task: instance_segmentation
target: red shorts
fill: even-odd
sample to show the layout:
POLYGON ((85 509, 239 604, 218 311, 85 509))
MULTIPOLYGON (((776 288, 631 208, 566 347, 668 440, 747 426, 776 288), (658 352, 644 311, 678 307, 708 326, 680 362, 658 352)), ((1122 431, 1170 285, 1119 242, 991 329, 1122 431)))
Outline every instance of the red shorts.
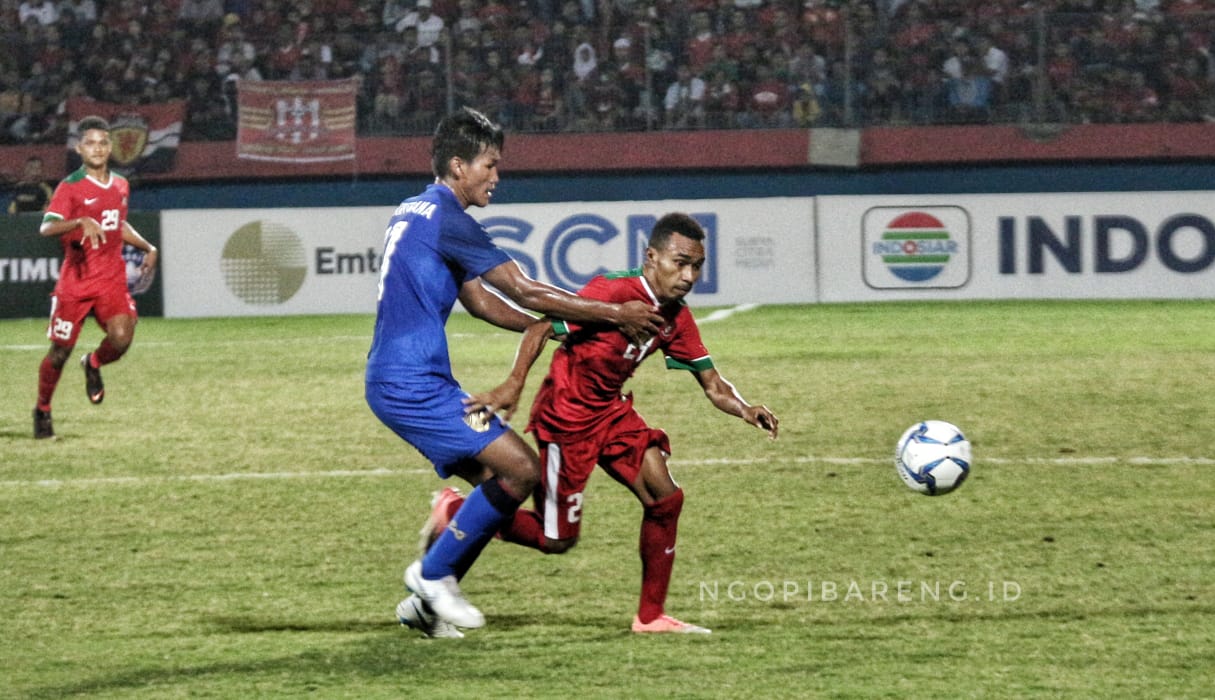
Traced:
POLYGON ((645 453, 652 446, 670 455, 669 437, 661 430, 650 428, 636 411, 630 411, 600 430, 565 443, 547 442, 537 439, 542 467, 541 483, 538 489, 537 506, 544 523, 544 535, 549 539, 566 539, 579 536, 582 517, 583 492, 596 465, 603 467, 614 479, 630 487, 640 475, 645 453))
POLYGON ((80 298, 62 297, 57 293, 51 296, 51 311, 47 334, 52 343, 64 347, 75 347, 83 322, 91 310, 99 325, 104 328, 108 321, 116 316, 127 315, 137 320, 136 306, 125 286, 119 288, 115 288, 109 293, 80 298))

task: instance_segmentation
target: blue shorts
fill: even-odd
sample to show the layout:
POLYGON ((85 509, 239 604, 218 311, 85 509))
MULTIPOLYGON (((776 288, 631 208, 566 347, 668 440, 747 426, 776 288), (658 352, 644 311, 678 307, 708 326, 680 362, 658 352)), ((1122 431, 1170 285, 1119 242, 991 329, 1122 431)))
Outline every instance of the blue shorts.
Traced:
POLYGON ((365 391, 366 400, 373 413, 387 426, 431 461, 437 473, 444 479, 451 475, 450 469, 459 463, 473 458, 509 429, 495 414, 486 418, 483 413, 466 415, 462 400, 468 396, 458 385, 434 380, 421 386, 417 383, 366 382, 365 391))

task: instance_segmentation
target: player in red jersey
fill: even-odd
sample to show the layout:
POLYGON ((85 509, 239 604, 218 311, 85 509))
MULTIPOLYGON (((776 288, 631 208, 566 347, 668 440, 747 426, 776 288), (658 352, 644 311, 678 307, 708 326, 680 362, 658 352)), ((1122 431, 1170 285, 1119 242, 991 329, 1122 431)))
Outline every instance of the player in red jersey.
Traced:
MULTIPOLYGON (((612 328, 541 319, 524 333, 509 379, 495 390, 470 397, 466 402, 469 411, 502 412, 508 419, 515 410, 529 370, 549 338, 564 336, 563 344, 553 353, 550 369, 533 403, 528 429, 533 433, 541 452, 542 480, 536 494, 537 511, 518 510, 512 524, 501 532, 502 538, 549 553, 562 553, 573 546, 579 537, 585 485, 597 463, 635 494, 643 506, 640 546, 642 578, 640 604, 631 628, 635 632, 708 633, 706 628, 682 622, 665 614, 665 600, 673 566, 678 520, 685 496, 666 466, 671 451, 667 434, 649 426, 633 407, 632 394, 622 395, 623 386, 644 359, 661 350, 668 368, 691 370, 710 402, 719 410, 765 430, 773 440, 778 436, 778 419, 766 406, 749 404, 716 369, 684 300, 698 279, 705 259, 703 228, 689 215, 674 213, 661 217, 651 232, 643 269, 594 278, 579 294, 604 301, 619 303, 636 299, 658 304, 666 323, 658 335, 639 345, 612 328)), ((441 521, 460 500, 449 492, 436 501, 441 521)))
POLYGON ((75 346, 84 320, 91 311, 106 333, 97 350, 82 356, 88 399, 98 405, 105 396, 99 367, 120 359, 131 344, 137 319, 136 307, 128 289, 125 263, 121 253, 125 242, 145 252, 140 274, 153 275, 158 255, 157 248, 142 237, 127 221, 129 184, 125 177, 110 170, 109 163, 112 148, 108 123, 100 117, 89 116, 79 123, 80 140, 76 149, 82 160, 82 166, 62 180, 55 190, 40 227, 40 235, 59 238, 63 249, 63 263, 51 300, 51 314, 47 334, 52 346, 40 364, 37 402, 33 413, 35 438, 54 438, 50 403, 62 371, 75 346))

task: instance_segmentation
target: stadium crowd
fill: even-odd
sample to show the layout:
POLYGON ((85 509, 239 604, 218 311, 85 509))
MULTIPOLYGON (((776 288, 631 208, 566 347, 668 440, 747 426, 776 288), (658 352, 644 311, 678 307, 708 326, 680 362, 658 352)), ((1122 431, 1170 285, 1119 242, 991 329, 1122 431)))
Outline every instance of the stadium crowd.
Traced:
POLYGON ((443 112, 467 104, 484 111, 511 131, 534 132, 1015 122, 1111 123, 1215 121, 1215 0, 775 0, 164 0, 0 0, 0 25, 6 50, 0 57, 0 143, 62 143, 67 137, 66 100, 75 95, 116 103, 156 103, 178 98, 187 100, 186 140, 224 140, 235 138, 237 80, 359 79, 359 132, 366 135, 428 134, 443 112))

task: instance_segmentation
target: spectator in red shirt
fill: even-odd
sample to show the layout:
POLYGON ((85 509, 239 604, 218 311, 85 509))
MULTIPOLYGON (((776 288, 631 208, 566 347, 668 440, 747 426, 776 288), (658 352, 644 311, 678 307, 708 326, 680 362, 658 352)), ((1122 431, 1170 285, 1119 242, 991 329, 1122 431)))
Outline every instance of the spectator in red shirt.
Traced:
POLYGON ((1203 68, 1197 57, 1191 56, 1178 65, 1170 65, 1165 68, 1165 82, 1164 119, 1173 122, 1191 122, 1204 121, 1204 116, 1215 115, 1215 87, 1203 72, 1203 68))
POLYGON ((738 117, 739 125, 744 128, 786 128, 792 125, 789 88, 785 81, 777 76, 771 64, 765 61, 760 63, 756 69, 756 80, 751 86, 747 94, 743 112, 738 117))
POLYGON ((646 87, 646 73, 644 65, 634 57, 632 41, 627 37, 620 37, 613 42, 612 59, 613 69, 623 93, 624 116, 622 126, 629 128, 644 126, 644 115, 640 113, 641 99, 646 87))
POLYGON ((540 84, 538 89, 536 102, 531 122, 532 130, 542 132, 552 132, 559 131, 564 125, 564 107, 562 97, 557 87, 554 72, 551 67, 546 67, 540 70, 540 84))
POLYGON ((279 27, 275 36, 273 47, 269 55, 265 57, 266 78, 272 80, 283 80, 288 78, 295 70, 302 52, 300 45, 296 42, 294 28, 285 24, 279 27))
POLYGON ((918 3, 912 3, 907 5, 904 13, 900 14, 892 24, 893 30, 891 40, 891 46, 900 54, 905 55, 925 50, 934 41, 937 34, 936 25, 925 17, 923 10, 918 3))
POLYGON ((610 65, 603 65, 598 69, 587 90, 593 127, 597 131, 612 131, 618 129, 626 118, 625 93, 621 87, 619 77, 610 65))
POLYGON ((1122 67, 1114 70, 1110 94, 1115 120, 1121 122, 1140 123, 1160 120, 1160 101, 1156 92, 1147 83, 1146 76, 1142 70, 1129 70, 1122 67))
POLYGON ((801 33, 804 37, 818 45, 825 47, 829 53, 834 53, 843 49, 845 30, 843 19, 839 11, 834 7, 822 0, 804 0, 800 18, 801 33))
POLYGON ((689 37, 685 45, 685 61, 693 73, 699 74, 704 70, 712 58, 714 47, 721 41, 712 30, 709 14, 703 11, 692 14, 689 37))
POLYGON ((735 9, 729 15, 729 27, 722 40, 726 48, 726 52, 731 58, 740 59, 743 53, 744 47, 754 46, 758 39, 758 34, 748 23, 747 16, 743 11, 735 9))

